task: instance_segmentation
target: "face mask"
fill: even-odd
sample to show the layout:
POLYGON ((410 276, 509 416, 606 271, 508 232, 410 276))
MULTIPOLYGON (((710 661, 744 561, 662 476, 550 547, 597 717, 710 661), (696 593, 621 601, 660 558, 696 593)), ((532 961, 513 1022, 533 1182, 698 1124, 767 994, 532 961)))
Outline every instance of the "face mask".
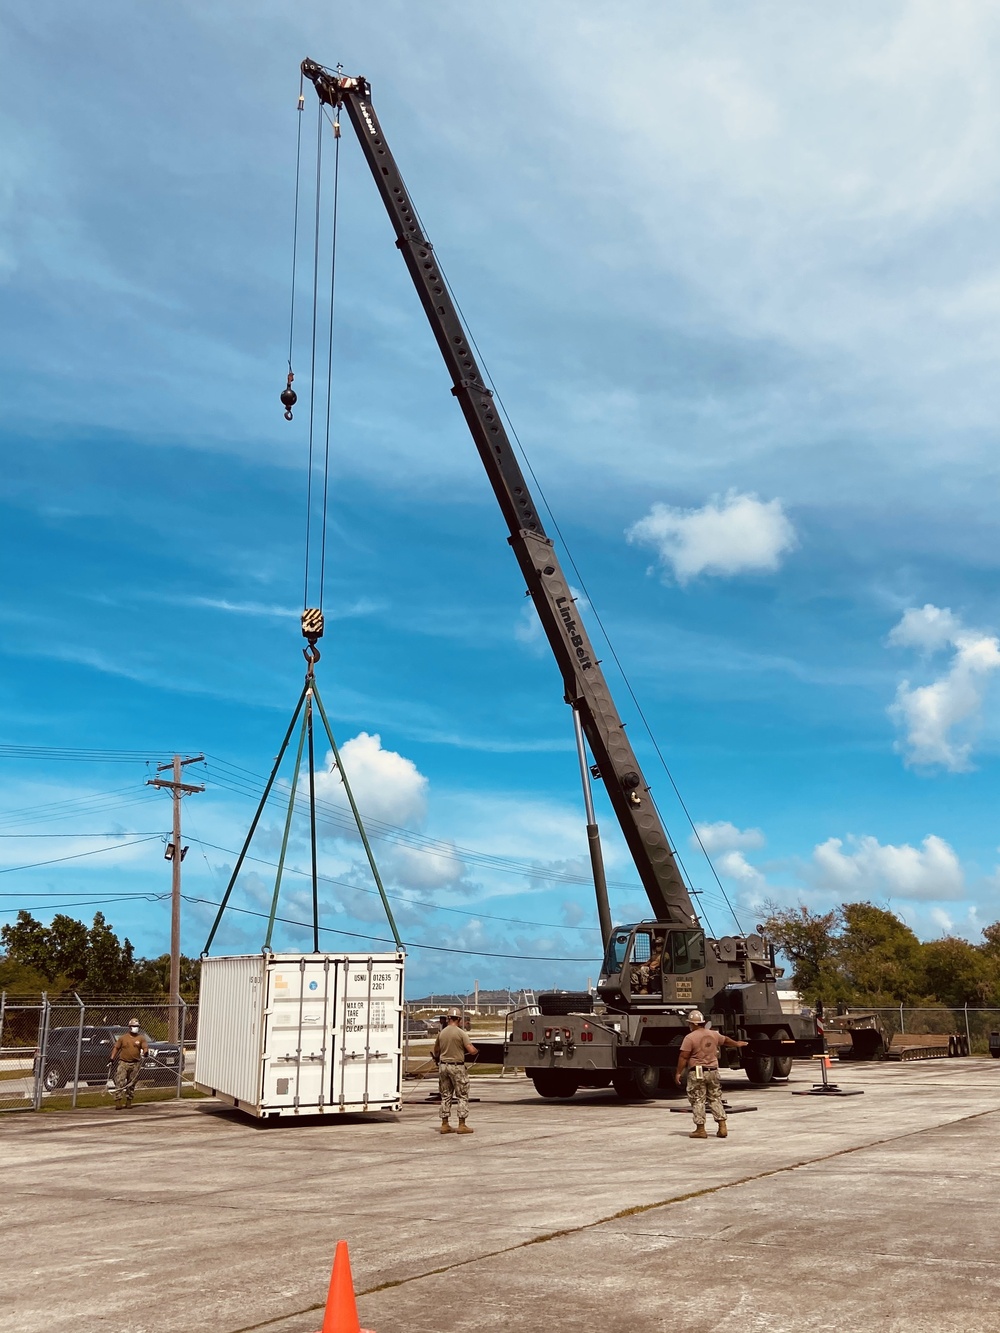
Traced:
POLYGON ((140 1030, 138 1026, 131 1026, 129 1030, 132 1035, 138 1035, 139 1031, 140 1030))

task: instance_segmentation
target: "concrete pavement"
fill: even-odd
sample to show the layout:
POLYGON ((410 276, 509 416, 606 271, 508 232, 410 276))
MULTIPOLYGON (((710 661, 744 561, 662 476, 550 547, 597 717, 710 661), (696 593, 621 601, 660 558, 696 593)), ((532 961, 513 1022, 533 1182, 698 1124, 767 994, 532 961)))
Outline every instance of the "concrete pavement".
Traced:
MULTIPOLYGON (((729 1140, 690 1141, 690 1121, 664 1101, 626 1105, 603 1091, 560 1102, 541 1101, 524 1080, 474 1078, 473 1137, 438 1136, 436 1107, 422 1101, 430 1084, 407 1084, 409 1103, 399 1116, 263 1127, 207 1102, 159 1103, 132 1110, 8 1116, 0 1120, 4 1188, 0 1197, 0 1238, 6 1274, 0 1333, 59 1333, 108 1327, 120 1332, 315 1333, 336 1239, 348 1239, 363 1325, 380 1333, 462 1333, 496 1329, 589 1332, 871 1330, 913 1333, 1000 1333, 1000 1259, 996 1251, 995 1201, 1000 1170, 1000 1062, 976 1059, 834 1068, 838 1082, 865 1088, 865 1095, 842 1100, 793 1097, 789 1085, 753 1090, 738 1073, 725 1081, 727 1099, 760 1110, 732 1117, 729 1140)), ((814 1068, 797 1064, 791 1086, 809 1086, 814 1068)))

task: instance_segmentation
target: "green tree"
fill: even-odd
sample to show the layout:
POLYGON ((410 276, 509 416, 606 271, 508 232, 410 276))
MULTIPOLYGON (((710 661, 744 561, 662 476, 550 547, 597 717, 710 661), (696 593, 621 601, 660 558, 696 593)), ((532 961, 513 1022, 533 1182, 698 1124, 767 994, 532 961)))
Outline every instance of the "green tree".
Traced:
POLYGON ((807 1003, 814 1004, 820 1001, 827 1005, 851 1000, 850 988, 842 973, 839 963, 839 916, 837 912, 813 913, 805 906, 787 909, 770 902, 763 906, 765 933, 793 967, 792 982, 807 1003))
POLYGON ((49 982, 55 980, 57 972, 49 945, 48 928, 33 917, 29 911, 22 909, 17 912, 16 922, 0 927, 0 939, 8 961, 38 972, 49 982))
POLYGON ((84 982, 88 971, 88 929, 84 924, 63 914, 55 914, 48 929, 48 947, 55 975, 64 978, 68 985, 77 987, 84 982))
POLYGON ((927 989, 932 997, 947 1007, 979 1007, 988 1003, 991 990, 990 961, 982 950, 963 939, 949 936, 922 945, 922 959, 927 989))
POLYGON ((857 998, 869 1004, 912 1004, 924 996, 926 989, 921 944, 914 932, 894 913, 867 902, 843 904, 840 914, 843 925, 839 953, 844 974, 857 998))
MULTIPOLYGON (((165 995, 169 993, 170 955, 164 954, 154 959, 140 959, 136 961, 133 976, 135 993, 154 995, 165 995)), ((200 982, 201 960, 182 955, 180 961, 180 994, 185 1001, 192 1002, 197 1000, 200 982)))
POLYGON ((87 967, 84 986, 87 991, 96 994, 111 995, 125 993, 131 988, 134 960, 133 946, 127 938, 121 943, 101 912, 97 912, 87 936, 86 959, 87 967))

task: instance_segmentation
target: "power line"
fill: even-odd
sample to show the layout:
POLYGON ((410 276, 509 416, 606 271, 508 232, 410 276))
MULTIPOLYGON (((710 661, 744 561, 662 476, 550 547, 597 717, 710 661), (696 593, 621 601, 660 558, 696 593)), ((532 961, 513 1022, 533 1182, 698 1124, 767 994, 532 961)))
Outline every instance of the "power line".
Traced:
POLYGON ((142 844, 160 838, 162 834, 155 834, 140 838, 128 843, 120 843, 115 846, 99 848, 48 860, 17 866, 0 868, 0 874, 13 873, 98 855, 142 844))
MULTIPOLYGON (((490 920, 511 924, 530 926, 544 929, 597 931, 596 927, 570 926, 563 923, 546 923, 514 918, 509 918, 442 905, 422 900, 408 898, 398 894, 387 894, 393 901, 412 906, 419 906, 430 910, 450 912, 479 919, 490 920)), ((371 896, 378 896, 376 891, 328 876, 318 875, 322 882, 371 896)), ((222 847, 189 835, 192 842, 231 855, 238 855, 235 850, 222 847)), ((276 869, 278 863, 248 854, 244 859, 276 869)), ((285 873, 311 878, 311 873, 284 866, 285 873)))
POLYGON ((24 745, 0 744, 0 758, 23 759, 40 759, 70 762, 112 763, 151 762, 171 753, 167 750, 92 749, 73 747, 51 747, 24 745))
MULTIPOLYGON (((53 911, 63 907, 77 907, 93 905, 105 905, 122 901, 140 899, 151 902, 161 901, 169 897, 169 894, 145 894, 141 895, 124 895, 108 896, 80 901, 57 903, 48 903, 38 910, 53 911)), ((9 909, 0 909, 0 915, 10 915, 24 909, 15 908, 9 909)))
MULTIPOLYGON (((402 941, 406 949, 419 949, 467 956, 512 959, 527 962, 556 962, 595 963, 601 960, 596 955, 584 957, 556 956, 540 956, 465 949, 408 941, 402 941)), ((331 927, 320 926, 319 931, 349 938, 368 940, 388 944, 395 949, 397 943, 388 937, 344 931, 331 927)), ((229 911, 269 920, 268 914, 250 909, 230 906, 229 911)), ((296 926, 311 930, 314 924, 276 915, 275 920, 285 924, 296 926)), ((216 907, 221 905, 217 902, 185 895, 185 901, 216 907)))
MULTIPOLYGON (((543 868, 538 865, 461 846, 375 819, 366 816, 365 824, 371 836, 384 841, 396 842, 413 850, 508 873, 566 884, 588 886, 593 882, 588 875, 543 868)), ((264 785, 261 777, 209 754, 209 782, 237 794, 256 798, 264 785), (235 770, 236 776, 227 782, 228 774, 215 775, 213 767, 216 763, 235 770)), ((353 830, 353 822, 341 807, 317 798, 316 805, 332 823, 353 830)), ((634 892, 639 886, 631 882, 609 880, 609 886, 627 892, 634 892)), ((296 795, 296 801, 305 809, 304 798, 296 795)), ((276 804, 280 798, 276 795, 271 798, 276 804)))

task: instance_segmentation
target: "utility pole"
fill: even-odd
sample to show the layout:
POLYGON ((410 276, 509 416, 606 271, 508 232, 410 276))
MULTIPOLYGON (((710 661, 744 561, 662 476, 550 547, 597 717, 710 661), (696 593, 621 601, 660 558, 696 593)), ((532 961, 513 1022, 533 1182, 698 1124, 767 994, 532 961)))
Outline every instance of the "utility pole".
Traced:
POLYGON ((164 857, 172 862, 171 922, 168 1037, 171 1042, 179 1039, 178 1024, 180 1001, 181 911, 181 864, 188 848, 181 843, 181 801, 183 796, 205 791, 204 785, 185 784, 181 780, 183 767, 188 764, 205 761, 203 755, 185 758, 175 754, 171 764, 157 764, 157 773, 172 769, 172 780, 158 779, 147 780, 147 785, 171 790, 173 801, 173 820, 172 839, 166 848, 164 857))

